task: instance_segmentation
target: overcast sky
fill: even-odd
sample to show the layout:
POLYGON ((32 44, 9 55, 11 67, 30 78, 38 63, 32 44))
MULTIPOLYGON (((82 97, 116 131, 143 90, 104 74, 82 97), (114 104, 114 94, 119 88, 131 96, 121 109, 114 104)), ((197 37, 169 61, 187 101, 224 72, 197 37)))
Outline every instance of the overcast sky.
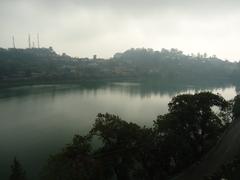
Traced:
POLYGON ((24 48, 28 46, 27 39, 28 33, 30 33, 33 41, 37 41, 37 33, 40 33, 40 45, 46 47, 52 46, 59 53, 64 52, 72 56, 85 57, 91 57, 94 53, 101 57, 110 57, 116 52, 120 52, 130 48, 144 47, 159 50, 163 48, 177 48, 184 51, 186 54, 207 52, 208 55, 216 54, 218 57, 231 60, 240 60, 240 0, 0 0, 0 46, 5 48, 13 46, 11 38, 14 34, 17 48, 24 48))

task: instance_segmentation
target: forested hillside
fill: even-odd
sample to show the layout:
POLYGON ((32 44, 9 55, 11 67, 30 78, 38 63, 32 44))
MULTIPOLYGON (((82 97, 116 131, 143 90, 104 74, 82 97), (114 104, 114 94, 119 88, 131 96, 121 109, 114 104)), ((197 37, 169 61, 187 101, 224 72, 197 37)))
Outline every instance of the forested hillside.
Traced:
POLYGON ((207 56, 207 54, 190 55, 186 55, 181 51, 174 49, 169 50, 163 49, 160 51, 155 51, 151 49, 130 49, 122 53, 116 53, 111 59, 104 59, 74 58, 65 54, 59 55, 51 48, 13 49, 0 49, 0 81, 4 82, 29 81, 41 80, 42 81, 71 81, 94 80, 110 80, 108 79, 136 80, 155 79, 163 81, 177 81, 181 82, 198 81, 229 81, 227 82, 237 81, 240 74, 240 64, 222 60, 214 56, 207 56))

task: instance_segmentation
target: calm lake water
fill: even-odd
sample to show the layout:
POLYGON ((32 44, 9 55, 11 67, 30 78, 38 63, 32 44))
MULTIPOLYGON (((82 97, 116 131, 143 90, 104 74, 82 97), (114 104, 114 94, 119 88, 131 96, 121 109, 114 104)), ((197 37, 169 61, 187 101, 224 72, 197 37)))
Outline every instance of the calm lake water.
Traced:
POLYGON ((219 93, 228 100, 232 98, 236 95, 236 87, 231 85, 206 85, 202 86, 184 85, 172 85, 154 84, 124 83, 119 83, 88 84, 80 85, 46 85, 28 86, 0 89, 0 180, 8 179, 10 169, 10 165, 15 155, 19 159, 27 173, 29 179, 36 179, 39 173, 41 168, 49 155, 59 151, 65 144, 70 142, 74 134, 84 134, 88 132, 92 125, 96 116, 99 112, 103 113, 108 112, 118 115, 125 120, 134 122, 141 125, 151 126, 157 115, 166 113, 168 108, 167 105, 174 95, 186 93, 193 93, 203 91, 211 91, 215 93, 219 93))

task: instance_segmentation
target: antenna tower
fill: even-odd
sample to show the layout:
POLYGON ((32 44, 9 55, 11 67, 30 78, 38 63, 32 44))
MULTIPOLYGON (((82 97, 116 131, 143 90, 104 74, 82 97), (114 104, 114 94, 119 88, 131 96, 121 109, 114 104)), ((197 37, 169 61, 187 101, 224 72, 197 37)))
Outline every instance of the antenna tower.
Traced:
POLYGON ((14 50, 16 48, 15 45, 15 39, 13 35, 12 37, 12 41, 14 50))
POLYGON ((38 32, 37 37, 37 47, 40 48, 39 33, 38 32))
POLYGON ((30 49, 31 47, 31 37, 29 33, 28 35, 28 43, 30 49))

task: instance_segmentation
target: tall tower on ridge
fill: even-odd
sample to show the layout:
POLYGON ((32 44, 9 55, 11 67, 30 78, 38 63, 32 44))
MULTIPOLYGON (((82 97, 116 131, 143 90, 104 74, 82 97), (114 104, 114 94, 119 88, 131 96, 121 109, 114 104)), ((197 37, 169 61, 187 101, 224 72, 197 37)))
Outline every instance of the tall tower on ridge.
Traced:
POLYGON ((39 36, 39 32, 37 35, 37 47, 40 48, 40 43, 39 36))
POLYGON ((31 37, 29 33, 28 35, 28 43, 30 49, 31 47, 31 37))
POLYGON ((15 43, 15 39, 13 35, 12 37, 12 41, 14 50, 16 48, 15 43))

